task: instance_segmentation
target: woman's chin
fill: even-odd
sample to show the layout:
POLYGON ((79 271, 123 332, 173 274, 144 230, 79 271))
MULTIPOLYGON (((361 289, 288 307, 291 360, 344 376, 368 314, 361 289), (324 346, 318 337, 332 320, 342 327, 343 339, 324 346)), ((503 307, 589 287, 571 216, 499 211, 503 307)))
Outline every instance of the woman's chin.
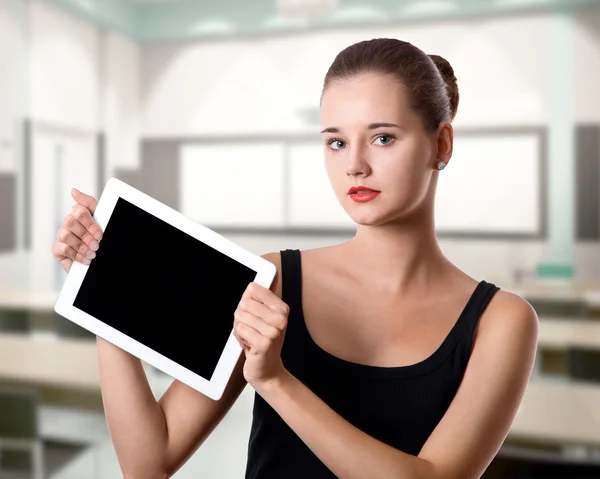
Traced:
POLYGON ((353 211, 348 213, 350 217, 357 225, 366 226, 378 226, 386 222, 386 215, 384 215, 382 211, 377 211, 377 209, 374 209, 370 211, 363 211, 359 212, 353 211))

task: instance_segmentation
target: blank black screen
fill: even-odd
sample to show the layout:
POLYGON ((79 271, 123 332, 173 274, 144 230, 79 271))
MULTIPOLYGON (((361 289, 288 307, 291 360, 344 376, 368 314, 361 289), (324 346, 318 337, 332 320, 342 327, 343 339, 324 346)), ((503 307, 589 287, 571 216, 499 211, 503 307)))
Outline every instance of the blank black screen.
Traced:
POLYGON ((245 289, 256 278, 256 272, 120 197, 103 233, 97 255, 91 263, 74 302, 74 306, 208 380, 210 380, 233 327, 234 313, 245 289))

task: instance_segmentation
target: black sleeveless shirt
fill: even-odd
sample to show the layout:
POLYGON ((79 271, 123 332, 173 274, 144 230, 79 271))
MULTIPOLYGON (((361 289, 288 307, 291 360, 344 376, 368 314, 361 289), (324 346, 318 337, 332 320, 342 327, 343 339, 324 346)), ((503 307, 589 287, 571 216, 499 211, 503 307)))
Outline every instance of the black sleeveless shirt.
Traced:
MULTIPOLYGON (((500 288, 483 280, 479 282, 450 332, 436 351, 426 359, 415 364, 396 367, 383 367, 361 364, 341 359, 325 351, 313 341, 305 324, 302 307, 300 250, 281 250, 282 274, 282 300, 290 306, 290 312, 281 355, 284 367, 346 420, 369 435, 408 454, 416 456, 448 408, 460 384, 471 353, 473 333, 478 320, 493 296, 500 288)), ((300 478, 323 479, 336 477, 259 394, 255 392, 252 425, 248 445, 246 479, 300 478)))

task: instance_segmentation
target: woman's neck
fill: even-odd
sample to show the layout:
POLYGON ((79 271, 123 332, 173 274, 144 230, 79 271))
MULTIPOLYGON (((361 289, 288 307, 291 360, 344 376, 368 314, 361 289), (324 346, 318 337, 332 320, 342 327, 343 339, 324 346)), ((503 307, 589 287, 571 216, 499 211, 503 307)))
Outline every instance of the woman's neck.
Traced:
POLYGON ((419 223, 401 223, 378 226, 359 226, 355 237, 343 244, 345 260, 356 276, 368 278, 374 289, 383 293, 390 293, 396 296, 411 293, 433 284, 456 269, 444 255, 439 245, 432 223, 421 222, 419 223))

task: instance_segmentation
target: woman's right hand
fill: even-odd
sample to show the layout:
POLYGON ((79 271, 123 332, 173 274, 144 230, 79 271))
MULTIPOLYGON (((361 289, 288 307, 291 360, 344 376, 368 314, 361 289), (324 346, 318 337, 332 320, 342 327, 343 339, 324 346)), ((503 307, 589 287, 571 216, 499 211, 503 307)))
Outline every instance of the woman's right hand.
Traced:
POLYGON ((93 215, 97 205, 97 200, 93 197, 83 193, 73 188, 71 193, 76 203, 73 207, 71 213, 65 216, 63 223, 57 234, 57 240, 53 245, 52 250, 55 257, 61 264, 66 273, 69 271, 73 262, 76 261, 86 264, 90 264, 91 260, 95 257, 95 252, 99 247, 99 241, 102 239, 103 233, 98 223, 94 220, 93 215))

